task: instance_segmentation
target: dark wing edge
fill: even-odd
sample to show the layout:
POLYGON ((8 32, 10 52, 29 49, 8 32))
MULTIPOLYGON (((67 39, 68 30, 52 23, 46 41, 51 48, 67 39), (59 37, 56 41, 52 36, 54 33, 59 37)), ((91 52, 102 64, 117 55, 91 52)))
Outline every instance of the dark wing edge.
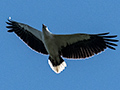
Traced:
POLYGON ((90 39, 81 41, 79 41, 75 43, 68 45, 65 47, 61 47, 60 53, 62 57, 63 56, 65 58, 74 59, 87 58, 93 56, 95 54, 97 54, 105 50, 107 47, 114 50, 117 50, 113 47, 118 45, 113 42, 118 42, 119 40, 114 39, 110 39, 113 38, 117 37, 117 35, 109 36, 105 36, 110 33, 102 33, 100 34, 90 34, 90 39))
POLYGON ((19 23, 11 20, 7 20, 10 22, 5 22, 10 26, 5 26, 11 30, 8 30, 8 32, 13 32, 18 36, 31 48, 36 51, 40 53, 47 54, 48 54, 48 53, 45 48, 43 42, 35 36, 30 32, 23 27, 20 26, 19 23))

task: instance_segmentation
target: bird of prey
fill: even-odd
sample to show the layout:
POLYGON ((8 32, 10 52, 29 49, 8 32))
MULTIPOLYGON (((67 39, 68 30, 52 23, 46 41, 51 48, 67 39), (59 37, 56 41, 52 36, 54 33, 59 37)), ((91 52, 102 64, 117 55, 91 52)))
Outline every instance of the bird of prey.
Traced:
POLYGON ((21 39, 31 48, 37 52, 40 53, 47 55, 49 55, 48 62, 51 68, 54 72, 58 74, 59 73, 64 70, 66 66, 67 66, 65 62, 62 58, 75 59, 80 59, 90 57, 101 52, 102 51, 104 51, 107 47, 114 50, 116 49, 113 47, 118 45, 113 42, 117 42, 119 41, 115 39, 111 39, 117 37, 117 35, 108 36, 109 33, 91 34, 86 34, 82 33, 72 34, 62 35, 52 34, 44 24, 42 24, 42 31, 40 31, 31 27, 31 26, 21 23, 11 20, 8 19, 8 22, 5 22, 10 26, 5 26, 10 29, 7 31, 9 32, 13 32, 21 39))

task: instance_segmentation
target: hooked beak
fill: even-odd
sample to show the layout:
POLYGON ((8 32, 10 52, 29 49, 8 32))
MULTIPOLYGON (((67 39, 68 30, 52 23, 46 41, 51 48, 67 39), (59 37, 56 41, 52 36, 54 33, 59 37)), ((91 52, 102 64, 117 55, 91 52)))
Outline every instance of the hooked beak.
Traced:
POLYGON ((43 23, 42 26, 42 28, 46 29, 46 27, 43 23))

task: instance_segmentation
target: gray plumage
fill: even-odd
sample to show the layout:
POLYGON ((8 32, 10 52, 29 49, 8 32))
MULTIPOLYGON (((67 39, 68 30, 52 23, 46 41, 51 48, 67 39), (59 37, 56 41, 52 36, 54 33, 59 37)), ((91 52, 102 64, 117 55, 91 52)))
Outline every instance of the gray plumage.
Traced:
POLYGON ((28 46, 37 52, 47 55, 49 55, 49 59, 48 62, 53 71, 54 71, 57 73, 59 73, 64 70, 66 66, 67 66, 65 62, 62 58, 62 57, 71 59, 77 59, 90 57, 101 52, 102 51, 104 51, 107 47, 114 50, 116 49, 113 47, 118 45, 113 42, 117 42, 119 41, 111 38, 113 38, 117 37, 117 35, 109 36, 106 35, 110 33, 92 34, 82 34, 80 33, 76 34, 60 35, 52 34, 44 24, 42 26, 42 32, 38 30, 33 28, 28 25, 21 23, 10 20, 7 21, 9 22, 5 22, 10 26, 7 26, 7 28, 11 29, 7 31, 9 32, 13 32, 19 36, 28 46))

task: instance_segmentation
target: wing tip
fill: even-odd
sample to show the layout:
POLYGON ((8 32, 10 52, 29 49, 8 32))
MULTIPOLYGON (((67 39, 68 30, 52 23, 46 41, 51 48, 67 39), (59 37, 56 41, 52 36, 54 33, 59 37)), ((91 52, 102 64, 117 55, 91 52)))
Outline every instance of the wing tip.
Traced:
POLYGON ((109 32, 105 33, 95 34, 97 35, 106 35, 111 33, 109 32))
POLYGON ((111 35, 110 36, 108 35, 108 36, 103 36, 109 34, 109 32, 105 33, 98 34, 98 36, 102 37, 105 43, 106 43, 106 47, 107 47, 113 50, 116 50, 116 48, 113 47, 113 46, 118 46, 117 44, 113 43, 113 42, 119 42, 119 40, 116 40, 116 39, 110 39, 110 38, 116 38, 117 37, 117 35, 111 35), (111 42, 112 42, 112 43, 111 42))
POLYGON ((6 32, 13 32, 15 30, 9 30, 6 32))
POLYGON ((9 18, 8 18, 6 22, 7 24, 12 25, 13 23, 17 23, 17 22, 9 18))

